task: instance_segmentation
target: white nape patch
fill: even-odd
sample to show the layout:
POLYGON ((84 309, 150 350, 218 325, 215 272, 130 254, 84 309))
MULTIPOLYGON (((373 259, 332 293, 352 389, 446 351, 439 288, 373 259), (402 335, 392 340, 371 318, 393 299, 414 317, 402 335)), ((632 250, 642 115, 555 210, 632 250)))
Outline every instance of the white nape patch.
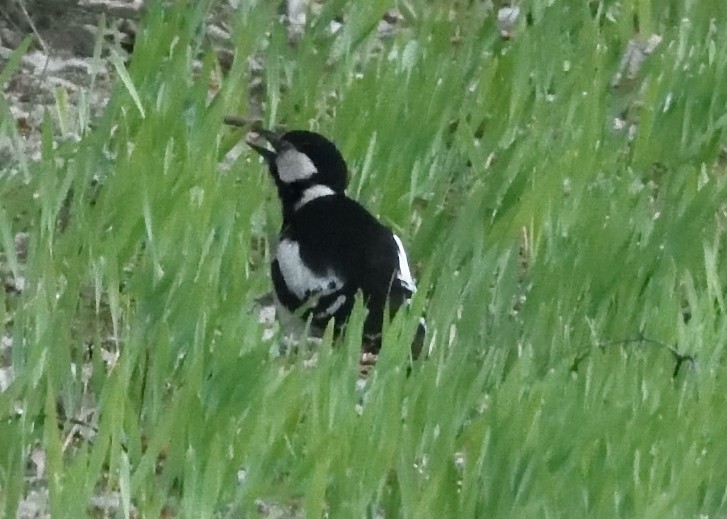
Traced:
POLYGON ((282 181, 286 183, 291 183, 296 181, 309 179, 313 175, 317 173, 317 169, 308 156, 303 153, 292 148, 281 151, 275 158, 279 176, 282 181))
POLYGON ((398 249, 398 258, 399 266, 396 274, 399 281, 409 290, 413 293, 416 292, 416 286, 410 271, 406 254, 402 243, 400 239, 397 235, 393 235, 395 241, 398 249))
POLYGON ((276 258, 287 289, 301 300, 305 300, 314 295, 328 295, 343 287, 343 281, 333 272, 329 270, 323 276, 312 271, 303 261, 300 255, 300 245, 293 240, 285 239, 279 243, 276 254, 276 258))
POLYGON ((313 200, 318 198, 328 196, 336 194, 332 189, 324 185, 318 184, 305 189, 301 197, 294 205, 294 209, 297 210, 309 202, 313 200))

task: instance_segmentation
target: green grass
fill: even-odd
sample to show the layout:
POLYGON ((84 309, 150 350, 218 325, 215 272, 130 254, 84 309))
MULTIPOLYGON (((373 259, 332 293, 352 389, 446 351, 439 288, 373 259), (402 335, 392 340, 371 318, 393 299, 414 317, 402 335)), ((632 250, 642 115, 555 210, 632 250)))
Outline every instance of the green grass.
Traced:
MULTIPOLYGON (((0 236, 7 268, 28 279, 22 296, 2 295, 15 379, 0 400, 0 514, 12 518, 27 488, 24 477, 31 448, 44 447, 52 517, 86 517, 90 496, 119 491, 121 517, 134 506, 142 517, 257 516, 258 499, 309 517, 724 517, 727 513, 726 379, 725 252, 727 173, 724 156, 727 109, 727 9, 723 1, 605 2, 523 2, 533 19, 511 41, 500 40, 493 14, 474 1, 450 13, 449 2, 414 1, 402 6, 404 26, 393 39, 377 40, 375 25, 391 3, 325 2, 297 48, 289 48, 273 4, 240 9, 233 23, 237 60, 210 102, 208 79, 217 69, 201 27, 207 4, 150 9, 141 26, 132 63, 121 73, 106 113, 76 142, 51 143, 59 129, 47 118, 41 162, 15 157, 23 174, 1 179, 0 236), (268 287, 269 239, 280 225, 274 189, 252 153, 245 153, 227 173, 220 166, 223 155, 242 135, 222 126, 222 116, 243 112, 247 102, 247 57, 259 52, 265 67, 267 124, 316 129, 336 140, 353 173, 350 192, 402 235, 421 284, 414 307, 427 309, 433 353, 406 375, 406 351, 416 323, 402 315, 389 327, 380 361, 363 392, 356 389, 360 308, 342 345, 321 345, 317 367, 308 367, 304 355, 275 359, 251 305, 268 287), (627 92, 610 88, 637 12, 643 33, 658 32, 664 39, 627 92), (65 443, 74 417, 92 395, 98 412, 98 434, 65 443), (639 122, 633 139, 611 127, 624 107, 639 122), (29 257, 23 266, 13 256, 12 235, 29 231, 29 257), (348 23, 333 37, 327 31, 327 22, 342 11, 348 23), (695 358, 678 371, 670 348, 695 358), (201 52, 205 68, 194 73, 191 60, 201 52), (87 382, 79 376, 84 363, 94 369, 87 382), (63 230, 56 223, 64 210, 70 215, 63 230)), ((12 125, 0 124, 3 135, 16 136, 12 125)))

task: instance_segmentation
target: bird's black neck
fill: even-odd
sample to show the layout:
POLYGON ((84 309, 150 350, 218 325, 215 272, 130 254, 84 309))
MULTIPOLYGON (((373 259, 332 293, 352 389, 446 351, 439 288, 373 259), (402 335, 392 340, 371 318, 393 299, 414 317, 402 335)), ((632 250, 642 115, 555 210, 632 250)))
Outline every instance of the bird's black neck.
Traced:
POLYGON ((309 181, 301 181, 287 184, 280 182, 277 184, 278 194, 281 204, 284 224, 288 223, 296 211, 306 203, 321 196, 337 194, 334 190, 324 185, 309 181))

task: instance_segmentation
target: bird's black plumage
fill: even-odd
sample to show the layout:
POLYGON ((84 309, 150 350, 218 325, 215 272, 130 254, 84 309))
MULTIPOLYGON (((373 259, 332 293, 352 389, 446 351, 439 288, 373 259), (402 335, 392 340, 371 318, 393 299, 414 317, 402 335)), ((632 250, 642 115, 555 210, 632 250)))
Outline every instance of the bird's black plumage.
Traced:
MULTIPOLYGON (((344 194, 348 178, 346 163, 336 146, 320 134, 302 130, 290 131, 281 136, 263 129, 262 134, 272 147, 272 151, 253 142, 248 143, 264 157, 277 188, 283 212, 283 222, 271 269, 275 295, 282 308, 310 322, 314 329, 323 330, 332 319, 335 331, 339 332, 350 315, 357 291, 362 293, 368 312, 364 325, 364 350, 377 354, 381 344, 381 332, 386 307, 393 313, 409 301, 416 289, 401 241, 362 206, 344 194)), ((425 329, 422 319, 411 351, 417 356, 422 346, 425 329)))

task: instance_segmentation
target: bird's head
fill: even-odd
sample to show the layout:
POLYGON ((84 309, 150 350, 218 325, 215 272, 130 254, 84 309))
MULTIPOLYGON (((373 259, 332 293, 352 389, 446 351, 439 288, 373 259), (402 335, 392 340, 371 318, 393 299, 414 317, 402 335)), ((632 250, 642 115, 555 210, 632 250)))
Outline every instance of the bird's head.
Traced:
POLYGON ((302 130, 293 130, 280 135, 268 130, 255 131, 270 144, 271 149, 248 139, 247 143, 264 158, 280 192, 299 193, 312 186, 324 186, 336 193, 343 193, 348 185, 347 166, 340 152, 332 142, 318 133, 302 130))

